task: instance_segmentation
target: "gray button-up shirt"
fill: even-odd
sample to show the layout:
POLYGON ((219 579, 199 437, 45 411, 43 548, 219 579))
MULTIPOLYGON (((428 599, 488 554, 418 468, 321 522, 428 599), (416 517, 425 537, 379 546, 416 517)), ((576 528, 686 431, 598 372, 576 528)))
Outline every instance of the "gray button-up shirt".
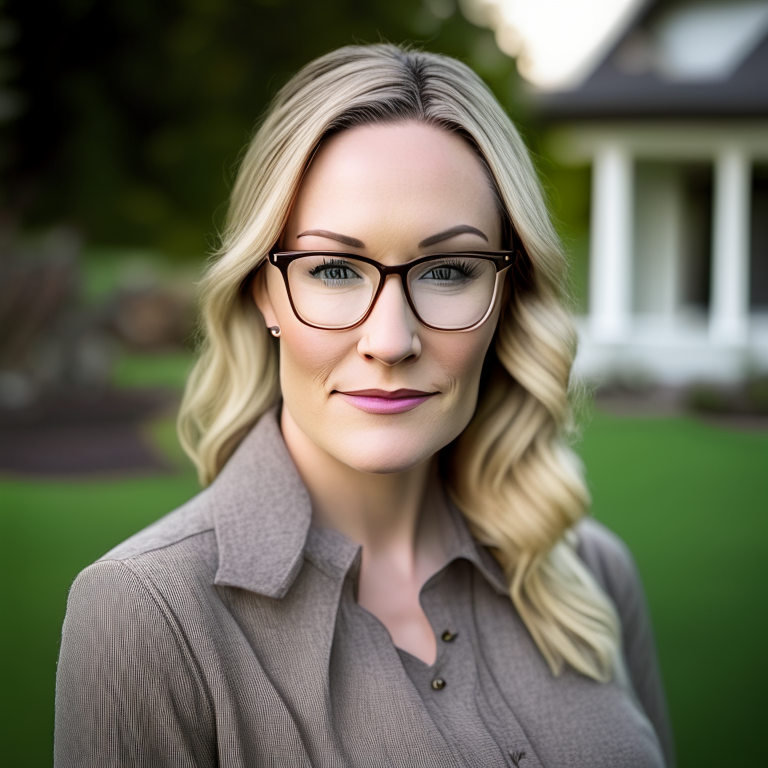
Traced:
POLYGON ((438 656, 432 667, 394 646, 386 628, 355 601, 361 548, 340 534, 311 524, 311 504, 280 434, 276 410, 265 415, 240 446, 215 482, 190 502, 117 547, 78 575, 70 593, 57 678, 55 765, 64 768, 184 766, 234 768, 313 766, 528 768, 649 768, 672 764, 671 739, 646 606, 632 560, 619 540, 592 521, 579 526, 580 554, 618 608, 623 630, 623 665, 613 682, 600 684, 569 670, 554 678, 511 603, 500 567, 490 553, 474 541, 460 513, 450 504, 446 540, 449 562, 423 586, 419 599, 438 639, 438 656))

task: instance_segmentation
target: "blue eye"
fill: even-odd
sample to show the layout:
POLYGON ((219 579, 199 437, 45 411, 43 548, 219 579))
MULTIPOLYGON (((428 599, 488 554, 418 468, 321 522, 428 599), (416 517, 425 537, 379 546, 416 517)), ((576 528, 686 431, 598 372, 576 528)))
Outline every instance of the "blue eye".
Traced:
POLYGON ((330 259, 311 269, 308 273, 313 277, 319 279, 328 284, 332 285, 349 281, 362 279, 360 275, 348 264, 343 261, 339 260, 330 259))
POLYGON ((419 277, 419 280, 456 283, 470 280, 476 276, 478 272, 478 266, 474 261, 457 259, 440 263, 431 267, 419 277))

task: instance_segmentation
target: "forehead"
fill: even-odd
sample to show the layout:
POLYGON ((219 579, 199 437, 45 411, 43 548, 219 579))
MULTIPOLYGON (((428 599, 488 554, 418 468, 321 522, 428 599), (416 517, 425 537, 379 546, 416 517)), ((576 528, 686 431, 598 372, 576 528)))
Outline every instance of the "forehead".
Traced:
POLYGON ((411 122, 401 124, 360 126, 342 132, 327 140, 317 152, 301 184, 289 225, 294 234, 306 228, 322 227, 363 239, 361 230, 377 230, 386 226, 402 229, 431 229, 435 231, 461 223, 476 226, 491 236, 499 224, 495 200, 486 170, 473 148, 459 135, 437 127, 411 122))

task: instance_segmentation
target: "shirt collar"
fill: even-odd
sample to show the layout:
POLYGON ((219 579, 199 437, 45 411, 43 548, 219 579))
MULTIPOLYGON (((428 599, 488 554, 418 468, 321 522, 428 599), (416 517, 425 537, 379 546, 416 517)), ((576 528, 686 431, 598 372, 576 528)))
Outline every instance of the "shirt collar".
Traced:
POLYGON ((215 528, 219 552, 219 565, 214 584, 240 587, 276 598, 282 598, 290 588, 303 563, 303 553, 311 518, 311 505, 308 493, 300 478, 282 437, 278 422, 278 407, 265 413, 243 440, 208 490, 213 507, 215 528))
POLYGON ((501 566, 488 549, 480 545, 473 537, 464 516, 446 492, 444 495, 448 521, 443 530, 444 539, 447 553, 447 563, 460 559, 465 559, 472 562, 498 594, 509 595, 509 591, 501 566))
MULTIPOLYGON (((304 556, 333 579, 343 579, 353 566, 359 568, 361 548, 342 534, 311 525, 312 509, 309 495, 290 456, 279 427, 279 408, 275 407, 264 414, 240 444, 219 475, 206 492, 212 505, 219 552, 219 563, 214 584, 244 588, 274 598, 283 598, 287 593, 303 565, 304 556)), ((473 563, 498 593, 509 594, 502 569, 490 552, 475 541, 461 512, 445 493, 448 523, 444 531, 448 563, 463 557, 473 563)))

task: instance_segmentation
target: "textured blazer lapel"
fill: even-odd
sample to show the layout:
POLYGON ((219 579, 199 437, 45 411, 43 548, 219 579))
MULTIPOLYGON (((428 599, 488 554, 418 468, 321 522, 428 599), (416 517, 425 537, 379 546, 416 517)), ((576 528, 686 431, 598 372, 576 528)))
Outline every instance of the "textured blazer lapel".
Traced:
POLYGON ((311 505, 309 496, 300 478, 281 435, 278 422, 278 412, 276 408, 265 414, 242 442, 208 491, 213 509, 219 553, 219 565, 215 579, 215 584, 239 587, 279 599, 287 593, 302 566, 304 546, 311 519, 311 505))

